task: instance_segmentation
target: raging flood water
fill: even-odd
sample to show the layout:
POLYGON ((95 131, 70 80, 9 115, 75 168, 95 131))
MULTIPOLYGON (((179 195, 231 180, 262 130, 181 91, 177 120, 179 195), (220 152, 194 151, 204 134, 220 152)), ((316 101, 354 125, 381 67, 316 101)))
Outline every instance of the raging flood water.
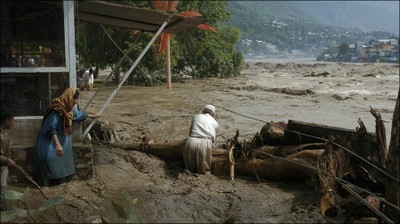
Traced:
MULTIPOLYGON (((199 112, 205 104, 214 104, 217 108, 217 118, 221 127, 218 133, 223 143, 223 137, 233 136, 238 128, 243 136, 252 136, 261 129, 265 122, 296 120, 344 128, 354 129, 359 126, 358 119, 364 122, 368 132, 375 132, 375 119, 370 112, 370 106, 380 114, 385 122, 387 138, 389 140, 391 126, 395 104, 399 87, 399 64, 379 64, 315 62, 309 59, 301 60, 287 60, 251 61, 243 72, 243 76, 227 79, 188 80, 171 85, 173 90, 169 90, 163 85, 153 87, 123 86, 102 115, 103 120, 111 122, 116 121, 121 127, 120 131, 126 128, 137 130, 136 125, 141 125, 142 133, 133 132, 126 136, 125 132, 120 132, 124 142, 134 141, 144 135, 152 139, 163 140, 186 139, 191 116, 199 112)), ((99 110, 114 89, 114 85, 108 85, 96 98, 89 110, 95 112, 99 110)), ((94 92, 86 92, 87 99, 94 92)), ((103 70, 103 77, 109 72, 103 70)), ((83 96, 82 104, 87 102, 83 96)))
MULTIPOLYGON (((358 117, 364 122, 369 132, 375 132, 375 120, 370 111, 370 106, 381 114, 386 126, 388 140, 389 138, 392 119, 399 86, 399 66, 395 64, 356 64, 334 63, 298 63, 293 62, 283 63, 267 63, 258 62, 245 71, 248 80, 242 83, 243 89, 240 93, 241 102, 231 106, 238 112, 267 121, 285 121, 289 119, 346 128, 355 129, 358 125, 358 117), (249 87, 253 87, 256 91, 248 91, 249 87)), ((241 124, 250 127, 254 125, 243 120, 241 124)))

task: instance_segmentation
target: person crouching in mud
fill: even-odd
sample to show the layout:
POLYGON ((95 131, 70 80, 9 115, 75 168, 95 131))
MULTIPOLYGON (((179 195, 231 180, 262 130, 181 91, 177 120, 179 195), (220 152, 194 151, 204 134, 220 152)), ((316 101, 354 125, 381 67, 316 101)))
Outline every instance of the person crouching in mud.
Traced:
POLYGON ((200 114, 195 115, 192 120, 190 128, 189 137, 187 140, 185 148, 183 151, 183 156, 185 167, 185 172, 193 172, 201 174, 211 174, 212 152, 213 144, 216 138, 216 131, 219 127, 218 122, 214 119, 215 113, 215 107, 211 105, 206 105, 200 114))

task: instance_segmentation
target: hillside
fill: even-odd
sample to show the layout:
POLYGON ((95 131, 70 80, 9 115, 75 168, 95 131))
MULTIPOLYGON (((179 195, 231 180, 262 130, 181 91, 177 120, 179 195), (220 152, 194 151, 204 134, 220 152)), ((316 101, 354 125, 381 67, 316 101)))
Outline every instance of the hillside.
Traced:
MULTIPOLYGON (((346 43, 367 42, 373 39, 382 39, 393 38, 390 32, 377 32, 367 33, 363 32, 364 27, 344 26, 338 21, 353 21, 359 15, 363 8, 361 7, 353 13, 340 7, 327 7, 321 4, 315 4, 315 7, 307 7, 311 2, 275 1, 229 1, 227 9, 231 15, 231 19, 228 25, 236 27, 242 32, 241 42, 237 46, 238 50, 245 54, 246 57, 279 57, 287 55, 299 54, 302 56, 309 56, 313 57, 319 54, 324 49, 346 43), (317 19, 325 16, 325 21, 332 20, 330 24, 325 24, 317 19), (330 14, 325 12, 323 10, 330 10, 330 14)), ((364 20, 365 23, 372 24, 370 20, 364 20)), ((393 21, 388 18, 387 21, 393 21)))
MULTIPOLYGON (((291 2, 287 1, 230 1, 228 5, 228 10, 231 15, 231 25, 239 28, 242 32, 244 38, 249 38, 264 39, 267 34, 271 34, 277 31, 276 27, 288 24, 297 23, 308 24, 314 21, 311 17, 307 16, 296 8, 291 2)), ((268 38, 273 38, 273 35, 268 38)))
MULTIPOLYGON (((229 6, 231 10, 239 9, 240 10, 250 11, 255 16, 260 18, 257 19, 268 18, 292 19, 298 19, 307 21, 312 19, 312 17, 308 16, 296 7, 292 2, 288 1, 231 1, 229 6)), ((236 10, 235 14, 238 12, 236 10)))
POLYGON ((381 31, 399 34, 399 1, 359 1, 355 2, 351 1, 325 1, 321 2, 317 1, 293 1, 293 4, 301 11, 311 16, 320 23, 340 27, 349 27, 358 28, 365 32, 381 31))

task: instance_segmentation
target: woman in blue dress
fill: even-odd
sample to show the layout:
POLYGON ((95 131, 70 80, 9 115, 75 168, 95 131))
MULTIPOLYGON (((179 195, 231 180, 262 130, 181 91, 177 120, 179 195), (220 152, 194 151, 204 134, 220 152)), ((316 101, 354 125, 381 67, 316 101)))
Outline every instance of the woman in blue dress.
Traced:
POLYGON ((52 104, 46 112, 42 122, 42 126, 37 139, 35 157, 36 155, 35 167, 37 183, 41 186, 47 186, 64 182, 70 177, 75 174, 75 166, 73 153, 71 132, 72 126, 72 121, 82 121, 88 118, 95 118, 99 116, 95 115, 91 115, 86 112, 79 111, 77 107, 79 92, 76 88, 68 88, 57 98, 53 99, 52 104))

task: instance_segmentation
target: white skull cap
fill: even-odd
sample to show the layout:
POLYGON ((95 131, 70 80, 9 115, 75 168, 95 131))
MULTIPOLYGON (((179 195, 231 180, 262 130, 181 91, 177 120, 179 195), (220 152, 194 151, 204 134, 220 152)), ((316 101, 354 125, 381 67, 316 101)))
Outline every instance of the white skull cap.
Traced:
POLYGON ((208 109, 214 113, 215 113, 215 107, 212 105, 207 105, 203 108, 206 109, 208 109))

